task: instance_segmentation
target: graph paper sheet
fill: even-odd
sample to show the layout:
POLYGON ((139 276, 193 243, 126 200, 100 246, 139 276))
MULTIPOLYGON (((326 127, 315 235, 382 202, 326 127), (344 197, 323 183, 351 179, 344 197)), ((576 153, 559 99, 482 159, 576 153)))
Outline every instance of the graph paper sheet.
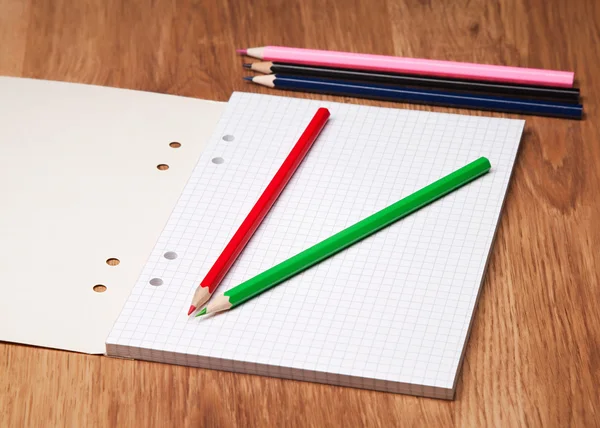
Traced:
POLYGON ((442 398, 452 398, 477 299, 523 129, 524 121, 382 108, 252 94, 234 93, 118 319, 106 342, 108 355, 442 398), (324 105, 332 114, 321 135, 217 291, 223 292, 483 155, 493 164, 490 173, 288 281, 230 311, 212 317, 187 319, 186 312, 195 289, 252 207, 316 111, 324 105))

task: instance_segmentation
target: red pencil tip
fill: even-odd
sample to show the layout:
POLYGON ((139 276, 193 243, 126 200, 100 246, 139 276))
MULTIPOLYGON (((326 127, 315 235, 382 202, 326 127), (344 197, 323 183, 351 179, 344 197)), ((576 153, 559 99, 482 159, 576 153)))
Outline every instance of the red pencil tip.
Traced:
POLYGON ((247 53, 247 49, 238 49, 237 48, 236 53, 244 55, 248 54, 247 53))
POLYGON ((193 313, 196 309, 196 306, 192 305, 191 305, 188 312, 188 316, 193 313))

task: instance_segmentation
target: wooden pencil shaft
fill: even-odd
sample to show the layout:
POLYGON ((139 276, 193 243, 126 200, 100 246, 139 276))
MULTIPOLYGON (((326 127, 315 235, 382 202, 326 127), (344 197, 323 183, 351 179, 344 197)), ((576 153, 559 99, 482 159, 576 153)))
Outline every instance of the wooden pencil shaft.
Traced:
POLYGON ((471 80, 480 80, 557 87, 573 87, 574 73, 569 71, 549 70, 520 67, 416 58, 346 52, 275 46, 265 46, 257 48, 249 48, 243 51, 246 55, 265 60, 318 66, 335 67, 401 73, 447 77, 471 80))
POLYGON ((325 108, 319 108, 296 143, 259 198, 221 253, 200 284, 194 295, 188 315, 200 305, 205 303, 229 270, 284 188, 308 152, 330 116, 330 112, 325 108), (201 288, 207 288, 207 292, 201 288))
POLYGON ((579 104, 569 104, 552 101, 536 101, 494 96, 455 93, 447 91, 424 89, 408 89, 371 83, 355 83, 331 79, 317 78, 305 76, 270 75, 268 76, 256 76, 252 81, 263 85, 261 78, 275 78, 266 85, 281 89, 344 96, 400 102, 493 111, 575 119, 581 119, 583 115, 583 106, 579 104))
POLYGON ((223 294, 229 298, 229 303, 234 307, 297 274, 369 236, 464 185, 489 171, 491 167, 489 159, 482 157, 465 166, 366 218, 322 241, 317 244, 231 289, 223 294))
POLYGON ((540 86, 512 84, 496 82, 474 81, 446 78, 441 78, 403 74, 327 67, 322 67, 278 62, 274 62, 268 67, 254 66, 250 68, 257 71, 269 70, 270 73, 329 78, 357 82, 366 82, 398 85, 404 87, 444 89, 469 93, 477 93, 534 99, 555 100, 575 104, 579 102, 580 92, 578 88, 557 88, 540 86))

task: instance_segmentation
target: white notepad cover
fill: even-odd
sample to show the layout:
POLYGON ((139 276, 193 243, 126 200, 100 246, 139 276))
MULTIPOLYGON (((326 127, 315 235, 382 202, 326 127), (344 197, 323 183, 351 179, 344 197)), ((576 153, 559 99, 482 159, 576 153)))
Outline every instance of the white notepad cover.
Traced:
POLYGON ((104 354, 106 338, 146 261, 221 114, 225 103, 146 92, 71 83, 9 77, 0 78, 0 244, 0 340, 88 353, 104 354), (105 262, 112 257, 121 263, 113 267, 105 262), (104 293, 93 291, 96 284, 107 287, 104 293), (168 170, 157 170, 158 164, 170 165, 168 170), (171 142, 181 143, 179 148, 170 147, 171 142))
POLYGON ((524 126, 525 121, 362 106, 284 97, 234 93, 105 344, 109 355, 443 398, 452 398, 472 318, 524 126), (299 252, 483 155, 490 159, 492 172, 309 270, 229 312, 206 318, 187 318, 186 313, 193 292, 277 170, 316 111, 320 106, 328 107, 332 115, 323 132, 217 291, 224 291, 299 252), (151 279, 159 279, 162 285, 150 285, 151 279))

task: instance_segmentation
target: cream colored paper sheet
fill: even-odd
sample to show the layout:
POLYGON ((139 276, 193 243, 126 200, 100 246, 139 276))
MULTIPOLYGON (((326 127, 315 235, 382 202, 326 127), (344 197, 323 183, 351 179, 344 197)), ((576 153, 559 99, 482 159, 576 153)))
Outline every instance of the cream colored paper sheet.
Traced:
POLYGON ((0 290, 0 340, 91 353, 103 353, 105 340, 144 265, 200 155, 226 103, 120 89, 27 79, 0 77, 0 290), (120 265, 110 267, 105 261, 110 258, 119 258, 120 265), (108 288, 101 294, 92 289, 101 283, 108 288), (156 169, 159 164, 169 165, 167 170, 156 169), (170 142, 179 142, 182 147, 172 148, 170 142))

